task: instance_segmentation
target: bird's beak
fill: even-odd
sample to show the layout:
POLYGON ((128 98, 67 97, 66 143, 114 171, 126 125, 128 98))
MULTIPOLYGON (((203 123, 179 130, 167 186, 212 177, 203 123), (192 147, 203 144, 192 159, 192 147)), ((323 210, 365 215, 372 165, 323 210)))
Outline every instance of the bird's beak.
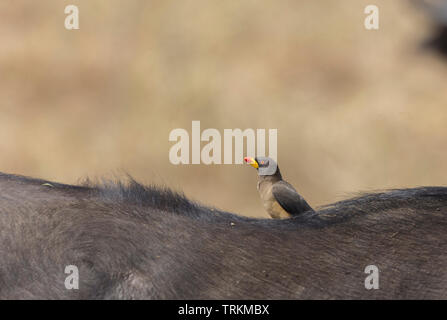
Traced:
POLYGON ((250 157, 245 157, 244 160, 245 162, 255 168, 259 168, 259 166, 257 162, 254 158, 250 157))

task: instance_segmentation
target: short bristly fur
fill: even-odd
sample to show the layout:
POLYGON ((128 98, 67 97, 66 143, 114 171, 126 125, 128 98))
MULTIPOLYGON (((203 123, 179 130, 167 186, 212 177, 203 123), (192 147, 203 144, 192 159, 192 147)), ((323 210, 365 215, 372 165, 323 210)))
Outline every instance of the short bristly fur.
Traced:
POLYGON ((0 173, 0 298, 5 299, 214 299, 377 298, 447 298, 446 252, 447 246, 447 187, 429 187, 388 191, 360 196, 285 220, 252 219, 206 207, 168 189, 142 185, 131 179, 127 182, 109 182, 99 185, 74 186, 0 173), (380 290, 365 290, 365 268, 375 264, 380 270, 380 290), (67 275, 64 271, 69 264, 79 268, 79 290, 67 290, 64 284, 67 275))

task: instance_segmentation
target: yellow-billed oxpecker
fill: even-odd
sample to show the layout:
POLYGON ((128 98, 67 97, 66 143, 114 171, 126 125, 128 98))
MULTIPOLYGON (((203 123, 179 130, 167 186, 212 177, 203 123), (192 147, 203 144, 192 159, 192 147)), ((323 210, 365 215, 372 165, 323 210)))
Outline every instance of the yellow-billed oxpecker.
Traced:
POLYGON ((279 219, 284 219, 308 211, 314 211, 299 193, 295 189, 291 184, 283 180, 277 163, 272 159, 268 157, 258 157, 254 158, 245 156, 244 161, 257 169, 258 175, 258 181, 257 188, 265 209, 272 218, 279 219))

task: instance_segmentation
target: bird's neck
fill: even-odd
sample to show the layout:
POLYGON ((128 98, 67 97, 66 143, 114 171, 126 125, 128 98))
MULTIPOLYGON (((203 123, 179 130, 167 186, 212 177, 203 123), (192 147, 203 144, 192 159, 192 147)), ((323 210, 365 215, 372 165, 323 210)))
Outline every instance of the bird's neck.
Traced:
POLYGON ((265 176, 263 175, 259 175, 258 178, 259 183, 264 182, 269 182, 273 183, 282 180, 282 177, 280 172, 278 168, 276 172, 274 175, 265 176))

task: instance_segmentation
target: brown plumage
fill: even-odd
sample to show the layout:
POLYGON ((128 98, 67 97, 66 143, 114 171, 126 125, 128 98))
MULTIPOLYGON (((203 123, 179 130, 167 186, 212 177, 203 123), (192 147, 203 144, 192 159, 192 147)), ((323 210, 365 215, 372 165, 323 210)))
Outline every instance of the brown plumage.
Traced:
POLYGON ((295 189, 292 185, 282 179, 282 178, 279 168, 273 159, 266 157, 259 157, 255 158, 245 157, 245 162, 258 169, 258 190, 265 209, 272 218, 279 219, 283 219, 309 211, 314 211, 305 200, 295 189))

